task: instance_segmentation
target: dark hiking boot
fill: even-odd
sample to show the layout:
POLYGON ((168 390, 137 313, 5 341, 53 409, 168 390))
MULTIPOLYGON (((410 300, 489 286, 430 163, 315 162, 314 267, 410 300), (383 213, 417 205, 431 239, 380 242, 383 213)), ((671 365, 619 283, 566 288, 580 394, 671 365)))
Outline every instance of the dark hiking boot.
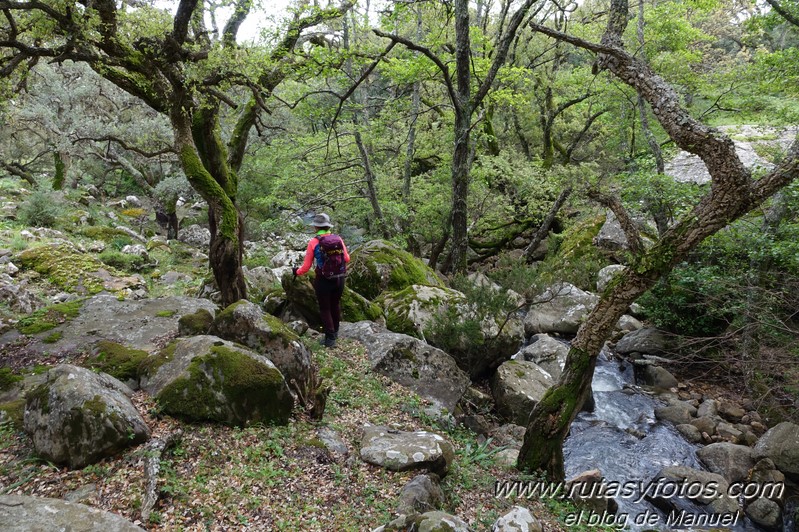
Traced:
POLYGON ((326 332, 324 338, 321 343, 327 348, 332 348, 336 346, 336 341, 337 337, 336 333, 326 332))

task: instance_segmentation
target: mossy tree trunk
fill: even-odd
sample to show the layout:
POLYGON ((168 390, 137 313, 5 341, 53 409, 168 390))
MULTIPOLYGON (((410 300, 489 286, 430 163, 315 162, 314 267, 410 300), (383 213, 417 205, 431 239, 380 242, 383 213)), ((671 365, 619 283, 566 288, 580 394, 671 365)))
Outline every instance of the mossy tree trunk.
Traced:
MULTIPOLYGON (((605 290, 599 302, 579 329, 570 349, 563 374, 557 384, 550 389, 532 411, 517 466, 524 471, 545 471, 553 480, 564 478, 562 448, 570 425, 588 394, 597 356, 616 323, 632 302, 657 282, 705 239, 755 208, 799 175, 799 142, 794 142, 784 160, 767 174, 755 181, 736 153, 733 142, 718 131, 698 122, 682 107, 675 91, 646 65, 624 50, 621 37, 629 20, 627 0, 611 0, 608 25, 600 45, 538 25, 532 24, 534 30, 598 53, 598 64, 635 89, 649 104, 663 127, 677 146, 698 156, 704 161, 713 180, 710 190, 687 215, 665 231, 650 249, 639 248, 629 266, 605 290)), ((619 202, 614 202, 616 213, 630 242, 641 242, 640 236, 619 202)))

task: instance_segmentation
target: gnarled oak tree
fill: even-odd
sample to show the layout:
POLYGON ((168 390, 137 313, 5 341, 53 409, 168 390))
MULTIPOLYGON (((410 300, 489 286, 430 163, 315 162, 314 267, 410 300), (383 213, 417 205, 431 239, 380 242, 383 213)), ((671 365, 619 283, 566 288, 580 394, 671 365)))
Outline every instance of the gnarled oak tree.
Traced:
POLYGON ((339 16, 353 5, 346 1, 340 7, 329 9, 310 8, 295 14, 283 36, 268 53, 255 49, 242 48, 236 42, 238 31, 254 4, 249 0, 232 1, 233 12, 221 32, 206 28, 205 17, 209 7, 201 0, 179 0, 174 15, 153 6, 153 2, 132 2, 120 0, 0 0, 0 9, 5 20, 0 35, 0 76, 10 76, 35 66, 39 60, 84 62, 100 75, 169 118, 174 136, 174 147, 189 182, 208 204, 211 235, 209 260, 225 306, 247 296, 242 269, 242 220, 236 204, 238 176, 251 130, 271 93, 288 75, 297 45, 303 42, 303 30, 339 16), (238 118, 227 141, 223 141, 220 120, 221 103, 233 106, 238 118), (245 102, 238 104, 235 97, 245 89, 245 102))

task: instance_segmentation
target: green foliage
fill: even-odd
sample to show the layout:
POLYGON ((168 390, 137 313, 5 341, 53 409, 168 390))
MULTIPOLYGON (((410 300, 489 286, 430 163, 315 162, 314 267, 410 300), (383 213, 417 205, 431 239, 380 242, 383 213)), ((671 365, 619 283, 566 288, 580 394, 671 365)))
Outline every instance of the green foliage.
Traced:
POLYGON ((123 253, 114 249, 105 249, 98 257, 103 263, 123 271, 139 271, 150 264, 145 257, 135 254, 123 253))
POLYGON ((5 391, 9 389, 17 382, 21 381, 22 377, 14 373, 12 369, 8 367, 0 367, 0 392, 5 391))
POLYGON ((60 193, 46 190, 36 190, 28 198, 19 205, 18 210, 18 219, 23 223, 32 227, 55 227, 64 214, 64 210, 62 206, 63 199, 60 193))

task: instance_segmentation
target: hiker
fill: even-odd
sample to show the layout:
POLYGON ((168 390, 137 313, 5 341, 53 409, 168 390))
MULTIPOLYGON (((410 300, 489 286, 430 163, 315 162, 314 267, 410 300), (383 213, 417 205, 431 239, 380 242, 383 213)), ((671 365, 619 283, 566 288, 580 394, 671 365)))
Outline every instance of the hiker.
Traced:
POLYGON ((329 348, 335 347, 341 318, 340 300, 343 294, 346 272, 346 263, 350 262, 350 257, 342 239, 331 232, 332 225, 329 216, 323 212, 315 216, 311 224, 316 230, 316 235, 309 241, 303 263, 299 268, 295 267, 291 269, 295 276, 303 275, 309 271, 313 262, 315 266, 315 278, 313 284, 319 307, 325 335, 322 345, 329 348))

